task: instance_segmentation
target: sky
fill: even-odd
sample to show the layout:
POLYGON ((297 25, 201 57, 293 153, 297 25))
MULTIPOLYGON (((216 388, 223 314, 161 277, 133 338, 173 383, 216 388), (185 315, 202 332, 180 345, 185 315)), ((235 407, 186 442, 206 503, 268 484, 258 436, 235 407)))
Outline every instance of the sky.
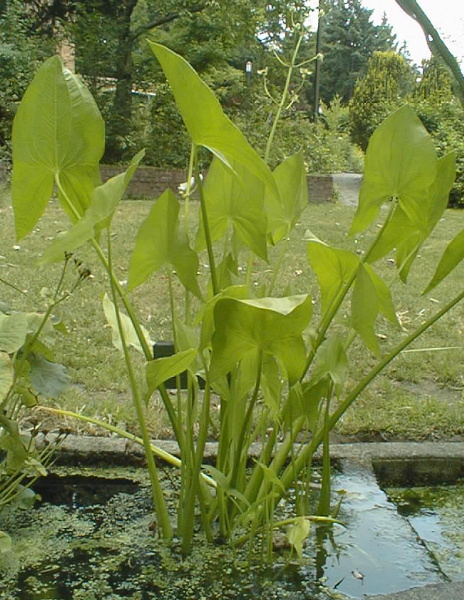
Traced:
MULTIPOLYGON (((420 26, 402 10, 394 0, 360 0, 365 8, 374 9, 373 18, 374 23, 380 24, 384 11, 400 45, 406 40, 411 60, 420 65, 422 59, 431 57, 424 36, 420 26)), ((459 62, 464 66, 464 0, 418 0, 419 4, 459 62)))

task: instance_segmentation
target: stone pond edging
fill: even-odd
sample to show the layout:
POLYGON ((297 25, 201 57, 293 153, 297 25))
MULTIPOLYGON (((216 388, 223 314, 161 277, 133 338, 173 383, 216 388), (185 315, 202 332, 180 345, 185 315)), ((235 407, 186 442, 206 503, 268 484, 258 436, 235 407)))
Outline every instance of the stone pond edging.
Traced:
MULTIPOLYGON (((331 444, 331 458, 336 463, 352 462, 372 466, 379 479, 395 482, 422 481, 426 480, 433 483, 448 482, 464 477, 464 442, 374 442, 370 443, 355 443, 331 444)), ((56 454, 56 465, 91 466, 140 466, 144 464, 144 453, 142 447, 134 442, 116 437, 102 437, 69 435, 58 447, 56 454)), ((177 442, 169 440, 154 440, 153 444, 165 451, 177 456, 179 455, 177 442)), ((207 442, 205 449, 205 462, 211 462, 217 454, 217 443, 207 442)), ((257 443, 251 454, 251 458, 259 452, 261 446, 257 443)), ((50 434, 44 439, 51 442, 56 438, 50 434)))

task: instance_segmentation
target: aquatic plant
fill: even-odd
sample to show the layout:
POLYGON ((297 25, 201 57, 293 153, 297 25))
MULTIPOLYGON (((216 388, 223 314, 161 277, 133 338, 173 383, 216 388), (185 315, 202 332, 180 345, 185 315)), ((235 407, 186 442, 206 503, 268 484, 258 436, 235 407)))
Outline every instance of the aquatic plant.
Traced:
MULTIPOLYGON (((285 527, 288 543, 298 555, 313 523, 330 523, 329 433, 366 387, 397 356, 464 297, 464 290, 395 346, 384 351, 376 333, 376 323, 381 316, 400 328, 389 288, 371 266, 396 249, 396 271, 405 284, 418 253, 445 210, 455 173, 453 153, 438 159, 433 143, 411 108, 404 106, 385 120, 372 137, 366 155, 364 179, 351 231, 353 235, 373 226, 377 232, 371 246, 362 253, 330 246, 307 231, 308 274, 316 274, 320 295, 317 311, 310 293, 277 297, 274 291, 289 258, 285 254, 286 242, 308 202, 306 176, 301 153, 286 159, 272 172, 223 112, 217 99, 184 59, 160 44, 149 44, 166 74, 193 145, 184 199, 180 201, 169 189, 154 201, 150 213, 140 227, 130 260, 127 286, 120 283, 113 270, 111 220, 144 152, 138 153, 126 171, 101 184, 99 169, 104 143, 103 121, 87 88, 54 57, 44 63, 24 97, 14 122, 12 193, 18 239, 28 235, 43 212, 55 185, 60 203, 71 219, 71 226, 44 249, 41 264, 61 260, 64 254, 90 242, 108 274, 109 290, 102 303, 116 345, 124 355, 148 467, 160 534, 168 541, 174 534, 146 424, 147 399, 158 389, 180 452, 180 461, 165 455, 181 472, 176 528, 184 554, 190 551, 194 531, 199 522, 208 540, 227 538, 233 546, 249 543, 252 550, 260 545, 264 559, 272 556, 274 530, 285 527), (167 295, 172 311, 173 355, 153 360, 152 345, 132 305, 129 294, 159 270, 167 274, 167 295), (317 515, 310 514, 308 495, 313 454, 323 445, 323 478, 317 515), (360 372, 350 361, 350 347, 360 339, 372 356, 370 371, 360 372), (251 284, 254 260, 269 262, 272 275, 262 289, 251 284), (220 441, 215 465, 203 465, 204 445, 214 431, 220 441), (201 207, 194 240, 190 235, 192 181, 201 207), (145 385, 139 385, 131 350, 135 349, 145 356, 145 385), (198 156, 200 147, 210 152, 213 161, 203 181, 198 156), (294 496, 294 512, 287 518, 277 518, 276 508, 294 496), (176 377, 178 391, 173 398, 166 390, 165 381, 176 377), (183 286, 182 301, 173 288, 183 286), (218 412, 218 424, 212 422, 212 412, 218 412), (181 375, 186 381, 186 390, 181 389, 181 375)), ((450 272, 464 254, 459 240, 446 251, 428 290, 450 272)))

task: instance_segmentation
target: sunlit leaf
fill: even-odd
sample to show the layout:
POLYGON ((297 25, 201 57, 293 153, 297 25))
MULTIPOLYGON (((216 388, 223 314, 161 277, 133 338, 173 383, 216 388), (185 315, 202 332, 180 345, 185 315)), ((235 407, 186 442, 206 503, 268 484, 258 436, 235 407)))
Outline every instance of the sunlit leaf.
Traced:
POLYGON ((433 141, 412 108, 408 105, 404 105, 384 120, 371 137, 366 154, 364 175, 359 198, 359 205, 350 231, 354 233, 364 230, 376 217, 382 204, 392 198, 398 198, 403 211, 414 224, 420 221, 422 214, 421 203, 435 179, 437 171, 437 158, 433 141))
POLYGON ((353 279, 354 274, 359 264, 359 258, 354 254, 346 250, 331 247, 318 240, 310 240, 307 245, 308 257, 309 262, 317 277, 321 295, 322 313, 325 314, 339 294, 353 279))
POLYGON ((269 354, 276 357, 283 366, 290 382, 295 382, 301 375, 305 365, 306 353, 302 333, 310 321, 312 310, 312 304, 309 296, 294 296, 285 298, 263 298, 256 300, 241 300, 229 298, 222 298, 217 301, 214 310, 215 331, 212 337, 213 351, 211 365, 211 376, 215 378, 228 373, 236 363, 250 353, 258 355, 269 354))
MULTIPOLYGON (((220 239, 231 227, 238 238, 256 254, 267 261, 267 221, 264 206, 264 197, 265 187, 262 181, 254 174, 236 161, 232 161, 233 172, 225 167, 219 160, 214 158, 205 181, 204 192, 211 238, 213 242, 220 239)), ((199 228, 196 244, 196 250, 203 250, 206 246, 203 227, 199 228)))
POLYGON ((194 70, 182 57, 160 44, 149 42, 151 48, 160 63, 172 89, 177 105, 189 134, 196 145, 206 147, 227 166, 231 167, 234 160, 256 175, 278 195, 278 190, 271 172, 265 163, 249 144, 241 132, 224 113, 220 104, 214 94, 200 78, 194 70))
POLYGON ((284 160, 274 171, 274 175, 280 194, 280 198, 273 194, 266 193, 266 211, 268 218, 268 229, 273 243, 276 243, 283 238, 288 236, 301 214, 308 206, 308 196, 306 172, 304 162, 303 154, 301 151, 296 154, 284 160))
POLYGON ((93 238, 97 238, 100 232, 109 225, 116 209, 124 194, 126 189, 136 170, 138 165, 144 154, 143 150, 135 156, 129 167, 125 172, 115 176, 94 189, 90 198, 89 206, 84 215, 76 224, 67 231, 59 235, 45 250, 40 263, 44 264, 63 260, 65 252, 72 252, 93 238))
MULTIPOLYGON (((106 293, 103 299, 103 307, 106 319, 112 330, 112 340, 113 344, 121 353, 123 350, 115 307, 113 303, 106 293)), ((126 314, 119 312, 125 342, 127 346, 131 346, 144 355, 144 350, 138 337, 131 319, 126 314)), ((144 336, 148 345, 152 345, 153 343, 147 330, 143 327, 141 327, 144 336)))
POLYGON ((390 289, 385 283, 374 271, 370 265, 364 263, 364 268, 369 276, 374 286, 378 301, 379 311, 394 325, 400 326, 394 306, 390 289))
POLYGON ((203 311, 201 334, 201 347, 202 349, 206 348, 209 344, 213 335, 215 326, 214 321, 214 309, 218 301, 222 298, 234 298, 246 300, 249 296, 249 291, 247 286, 241 285, 232 286, 223 290, 217 295, 210 299, 206 304, 203 311))
POLYGON ((455 157, 453 152, 437 160, 437 171, 435 180, 428 190, 421 199, 420 218, 411 219, 404 209, 403 203, 398 203, 392 216, 385 228, 382 235, 372 249, 369 255, 369 262, 374 262, 396 248, 396 264, 402 280, 406 281, 411 267, 422 245, 436 226, 448 204, 449 194, 455 178, 455 157))
POLYGON ((322 343, 317 350, 311 371, 310 387, 305 387, 304 392, 304 400, 311 403, 318 404, 321 398, 321 394, 324 390, 318 386, 314 387, 318 382, 330 380, 334 387, 336 395, 340 395, 343 389, 348 373, 348 360, 345 349, 343 337, 338 334, 333 334, 322 343))
POLYGON ((432 279, 424 292, 424 294, 430 291, 439 284, 442 280, 448 276, 450 272, 460 264, 464 257, 464 231, 462 229, 448 245, 437 267, 432 279))
POLYGON ((145 368, 149 394, 151 393, 167 380, 178 375, 188 369, 194 360, 197 354, 196 349, 191 349, 176 353, 171 356, 159 358, 147 362, 145 368))
POLYGON ((131 290, 146 281, 151 274, 167 264, 172 265, 184 286, 198 297, 202 296, 198 286, 197 275, 199 263, 197 254, 190 248, 185 232, 180 230, 178 221, 179 209, 179 203, 171 190, 167 189, 155 202, 149 214, 140 227, 137 235, 135 247, 130 260, 128 283, 128 289, 131 290))
POLYGON ((50 198, 55 179, 59 178, 67 198, 60 192, 59 196, 64 208, 74 221, 86 211, 91 193, 100 180, 98 164, 104 149, 104 124, 95 102, 89 92, 77 77, 64 67, 59 57, 55 56, 44 62, 26 92, 14 120, 12 136, 13 156, 12 195, 17 237, 21 239, 30 232, 43 212, 50 198))
POLYGON ((308 536, 310 532, 311 526, 310 520, 304 517, 299 517, 294 520, 294 522, 288 527, 286 535, 288 541, 291 545, 297 554, 300 559, 302 557, 303 547, 304 542, 308 536))

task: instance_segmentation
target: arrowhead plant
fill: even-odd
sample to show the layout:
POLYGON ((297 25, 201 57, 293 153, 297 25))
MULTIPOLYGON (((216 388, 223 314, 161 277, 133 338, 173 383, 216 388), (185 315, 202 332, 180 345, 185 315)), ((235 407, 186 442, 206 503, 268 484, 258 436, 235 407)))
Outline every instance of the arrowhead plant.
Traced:
MULTIPOLYGON (((70 219, 69 229, 43 250, 42 263, 58 260, 66 253, 90 243, 107 271, 109 292, 103 305, 117 347, 124 355, 152 484, 153 500, 163 538, 173 537, 173 516, 168 513, 146 424, 147 398, 158 390, 180 451, 180 462, 173 459, 181 474, 176 526, 184 554, 190 550, 198 520, 208 541, 226 537, 232 545, 261 544, 269 558, 271 554, 274 529, 286 526, 288 540, 298 555, 314 522, 334 522, 330 517, 329 433, 360 394, 389 363, 464 297, 464 291, 394 347, 383 353, 375 329, 382 318, 399 327, 390 286, 376 272, 376 262, 394 250, 398 275, 405 284, 417 255, 445 210, 455 171, 453 154, 438 158, 432 142, 413 110, 405 105, 387 118, 374 134, 369 145, 359 203, 350 232, 354 234, 376 226, 376 237, 364 255, 332 246, 312 235, 307 241, 307 274, 314 273, 320 290, 316 299, 306 294, 275 297, 273 290, 282 268, 292 262, 285 253, 286 241, 307 204, 306 174, 301 153, 284 160, 273 172, 226 115, 211 91, 184 59, 162 45, 149 43, 165 73, 193 144, 189 174, 197 183, 200 208, 195 238, 191 240, 181 218, 189 203, 166 190, 155 202, 139 230, 129 262, 128 288, 122 288, 113 271, 111 220, 142 155, 136 156, 126 172, 101 184, 99 172, 103 132, 101 118, 88 90, 53 57, 42 66, 24 98, 16 118, 13 133, 13 200, 18 238, 28 234, 44 210, 54 186, 70 219), (153 360, 150 339, 131 303, 130 293, 158 271, 168 271, 166 296, 172 310, 173 356, 153 360), (323 445, 323 484, 318 515, 311 514, 305 495, 314 452, 323 445), (212 437, 211 410, 213 398, 219 406, 218 449, 215 465, 203 465, 205 443, 212 437), (359 376, 350 356, 350 346, 357 337, 365 346, 375 366, 359 376), (266 289, 258 291, 249 284, 253 259, 265 262, 273 273, 266 289), (273 517, 290 490, 297 490, 293 518, 281 521, 273 517), (143 353, 146 361, 146 385, 141 387, 135 373, 131 348, 143 353), (203 182, 198 167, 199 146, 211 152, 211 166, 203 182), (177 376, 179 384, 174 400, 166 391, 164 381, 177 376), (208 283, 200 286, 198 267, 208 262, 208 283), (186 292, 181 299, 174 291, 174 276, 186 292), (180 389, 180 373, 187 375, 187 390, 180 389), (244 255, 250 267, 239 272, 244 255), (256 457, 250 467, 249 453, 253 446, 256 457), (282 252, 270 252, 278 245, 282 252)), ((464 239, 461 233, 447 248, 428 289, 436 286, 464 257, 464 239)))

